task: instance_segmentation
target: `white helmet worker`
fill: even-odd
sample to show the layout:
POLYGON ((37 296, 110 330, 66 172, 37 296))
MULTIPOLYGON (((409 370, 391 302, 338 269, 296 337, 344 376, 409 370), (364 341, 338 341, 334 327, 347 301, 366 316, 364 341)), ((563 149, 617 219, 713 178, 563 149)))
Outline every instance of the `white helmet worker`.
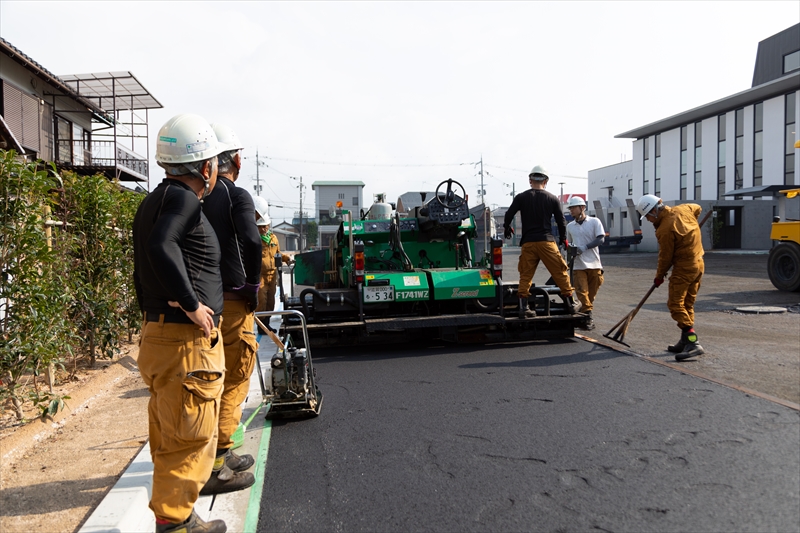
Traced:
POLYGON ((654 195, 650 194, 646 194, 639 199, 636 209, 640 215, 640 221, 644 219, 653 209, 661 203, 661 199, 654 195))
POLYGON ((529 175, 529 179, 533 179, 539 181, 549 180, 549 175, 546 169, 541 165, 534 166, 529 175))
POLYGON ((582 197, 576 196, 572 196, 574 197, 571 197, 568 203, 568 207, 583 206, 584 206, 585 208, 586 204, 582 197))
POLYGON ((236 134, 233 129, 225 125, 215 123, 210 125, 223 148, 219 156, 220 174, 234 173, 234 178, 238 176, 238 171, 241 165, 241 161, 236 165, 235 158, 236 152, 243 149, 243 145, 236 134))
POLYGON ((208 160, 217 155, 225 149, 219 142, 216 135, 208 122, 200 116, 192 114, 179 114, 168 120, 161 128, 158 133, 155 158, 159 165, 166 168, 162 163, 169 165, 178 165, 208 160))
POLYGON ((254 201, 255 211, 258 216, 255 223, 259 226, 266 226, 271 224, 271 220, 268 213, 269 207, 268 201, 258 196, 253 199, 254 201))
POLYGON ((167 175, 180 176, 191 174, 205 182, 203 198, 210 192, 212 185, 211 181, 216 174, 216 170, 212 170, 207 178, 201 171, 206 162, 211 162, 212 168, 216 168, 217 161, 216 157, 223 149, 209 123, 200 116, 192 114, 179 114, 168 120, 160 129, 158 133, 155 158, 158 165, 165 169, 167 175))

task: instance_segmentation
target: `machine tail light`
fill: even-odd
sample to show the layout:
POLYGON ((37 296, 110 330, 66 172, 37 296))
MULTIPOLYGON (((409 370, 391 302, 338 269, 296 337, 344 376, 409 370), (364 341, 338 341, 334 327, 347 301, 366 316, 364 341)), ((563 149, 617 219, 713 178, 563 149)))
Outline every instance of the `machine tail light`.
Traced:
POLYGON ((356 242, 354 246, 354 266, 355 278, 357 283, 364 283, 365 273, 364 243, 360 242, 356 242))
POLYGON ((492 239, 491 243, 492 249, 492 273, 495 278, 502 276, 502 268, 503 264, 502 257, 502 247, 503 241, 499 239, 492 239))
POLYGON ((638 230, 634 230, 634 235, 642 235, 642 230, 640 229, 636 229, 638 230))

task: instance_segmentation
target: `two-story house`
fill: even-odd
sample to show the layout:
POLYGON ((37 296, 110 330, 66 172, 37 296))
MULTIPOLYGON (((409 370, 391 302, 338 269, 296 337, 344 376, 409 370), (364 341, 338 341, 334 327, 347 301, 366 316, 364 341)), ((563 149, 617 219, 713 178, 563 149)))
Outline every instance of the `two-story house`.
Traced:
POLYGON ((13 149, 27 158, 54 162, 59 170, 70 170, 82 175, 105 174, 108 178, 128 182, 149 183, 148 110, 163 107, 129 71, 57 76, 5 40, 0 37, 0 148, 13 149))
MULTIPOLYGON (((338 230, 341 218, 336 216, 335 212, 337 209, 348 210, 352 213, 354 219, 358 219, 363 204, 362 197, 365 184, 360 181, 317 181, 312 184, 312 188, 315 192, 316 218, 318 225, 318 241, 316 245, 326 248, 338 230)), ((308 243, 310 247, 314 243, 308 243)))

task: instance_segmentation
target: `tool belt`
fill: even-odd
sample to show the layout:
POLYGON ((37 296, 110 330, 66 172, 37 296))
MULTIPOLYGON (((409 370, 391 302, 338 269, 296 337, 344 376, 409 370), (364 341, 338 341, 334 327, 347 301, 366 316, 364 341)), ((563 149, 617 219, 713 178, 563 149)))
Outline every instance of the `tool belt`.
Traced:
MULTIPOLYGON (((159 322, 163 316, 163 323, 195 324, 186 314, 182 312, 179 314, 162 314, 150 312, 145 312, 145 318, 147 322, 159 322)), ((217 314, 212 317, 214 327, 218 327, 220 318, 217 314)))
POLYGON ((225 291, 224 293, 223 291, 223 296, 224 300, 246 301, 246 299, 243 294, 233 292, 225 291))

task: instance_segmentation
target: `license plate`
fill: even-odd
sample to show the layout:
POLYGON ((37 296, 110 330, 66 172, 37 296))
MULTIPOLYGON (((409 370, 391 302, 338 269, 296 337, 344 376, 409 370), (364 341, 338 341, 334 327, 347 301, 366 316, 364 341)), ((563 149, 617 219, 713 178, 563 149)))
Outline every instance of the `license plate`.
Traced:
POLYGON ((366 303, 384 302, 389 301, 394 301, 394 286, 382 286, 370 287, 368 286, 364 287, 363 300, 366 303))

